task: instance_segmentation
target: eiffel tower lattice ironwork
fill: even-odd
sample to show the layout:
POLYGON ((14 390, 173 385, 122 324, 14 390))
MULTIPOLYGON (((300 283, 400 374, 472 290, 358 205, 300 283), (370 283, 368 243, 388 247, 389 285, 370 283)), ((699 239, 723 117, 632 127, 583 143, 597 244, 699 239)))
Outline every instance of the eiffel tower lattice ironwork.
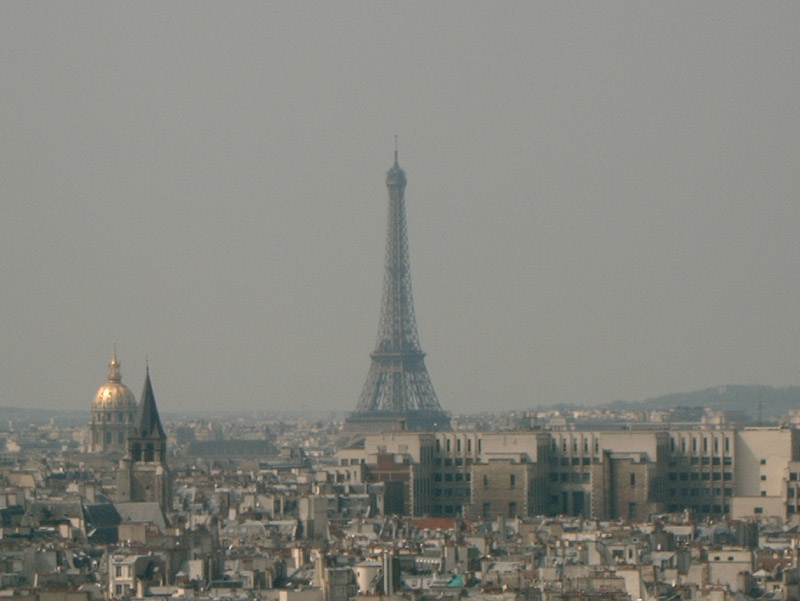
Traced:
POLYGON ((388 223, 382 305, 376 349, 371 355, 371 364, 357 408, 346 420, 346 429, 353 431, 380 431, 398 429, 450 429, 449 417, 440 406, 424 361, 425 354, 420 346, 413 306, 408 247, 404 193, 407 179, 404 171, 399 167, 396 149, 394 164, 388 172, 386 182, 389 195, 388 223))

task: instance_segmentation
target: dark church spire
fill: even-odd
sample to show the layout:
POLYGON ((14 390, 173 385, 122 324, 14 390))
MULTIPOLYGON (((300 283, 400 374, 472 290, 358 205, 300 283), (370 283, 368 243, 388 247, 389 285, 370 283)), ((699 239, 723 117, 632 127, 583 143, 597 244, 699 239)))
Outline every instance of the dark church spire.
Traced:
POLYGON ((149 364, 146 368, 146 377, 135 422, 135 438, 153 438, 162 440, 166 439, 166 435, 163 429, 158 412, 149 372, 149 364))
POLYGON ((120 466, 117 476, 117 496, 120 501, 129 502, 158 502, 163 510, 168 511, 171 507, 172 501, 171 474, 166 463, 166 448, 167 438, 157 410, 148 364, 144 386, 135 420, 128 437, 128 453, 120 462, 120 466))

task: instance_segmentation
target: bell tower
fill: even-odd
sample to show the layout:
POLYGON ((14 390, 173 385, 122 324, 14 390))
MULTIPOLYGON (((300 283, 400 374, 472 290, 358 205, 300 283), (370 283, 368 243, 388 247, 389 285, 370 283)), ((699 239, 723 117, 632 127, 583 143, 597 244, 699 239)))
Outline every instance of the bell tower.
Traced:
POLYGON ((166 436, 159 417, 149 371, 149 364, 136 418, 127 438, 127 456, 120 461, 120 469, 118 473, 118 496, 120 501, 147 502, 158 502, 165 512, 171 509, 172 498, 171 475, 166 462, 166 436))

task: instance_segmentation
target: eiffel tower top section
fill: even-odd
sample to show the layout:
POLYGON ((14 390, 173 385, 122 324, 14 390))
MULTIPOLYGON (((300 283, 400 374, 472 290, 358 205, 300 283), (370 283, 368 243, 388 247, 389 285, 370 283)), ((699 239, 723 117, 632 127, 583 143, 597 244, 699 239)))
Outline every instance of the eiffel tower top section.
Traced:
POLYGON ((396 149, 394 163, 388 172, 386 180, 389 196, 388 220, 382 305, 376 347, 372 354, 368 376, 355 412, 347 419, 346 428, 351 431, 365 431, 401 429, 450 429, 449 418, 440 406, 428 374, 418 336, 413 304, 410 273, 404 193, 407 180, 404 171, 400 168, 396 149))
POLYGON ((376 348, 376 352, 391 352, 412 351, 421 352, 414 312, 411 286, 404 193, 407 180, 404 171, 399 167, 397 151, 395 151, 394 165, 387 173, 386 183, 389 193, 389 206, 382 307, 376 348))

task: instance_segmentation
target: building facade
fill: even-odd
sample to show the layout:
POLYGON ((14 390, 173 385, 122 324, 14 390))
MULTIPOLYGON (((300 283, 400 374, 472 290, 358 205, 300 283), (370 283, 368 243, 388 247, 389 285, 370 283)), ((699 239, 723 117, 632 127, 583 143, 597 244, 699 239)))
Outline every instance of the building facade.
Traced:
POLYGON ((800 430, 786 427, 698 428, 631 430, 591 430, 480 432, 390 432, 366 435, 361 445, 338 451, 339 469, 355 482, 403 482, 386 488, 387 508, 408 515, 463 516, 472 519, 542 515, 568 515, 602 519, 646 519, 653 514, 688 510, 699 516, 744 518, 758 515, 788 517, 800 511, 800 430))

